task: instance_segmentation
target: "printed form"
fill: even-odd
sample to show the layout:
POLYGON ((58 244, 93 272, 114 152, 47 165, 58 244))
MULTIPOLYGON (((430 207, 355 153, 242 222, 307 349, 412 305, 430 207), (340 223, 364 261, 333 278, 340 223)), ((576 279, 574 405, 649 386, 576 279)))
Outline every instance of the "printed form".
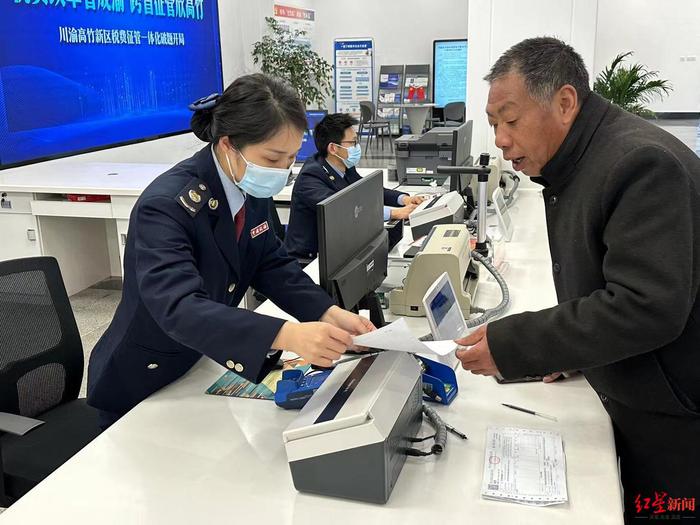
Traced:
POLYGON ((487 433, 484 468, 481 494, 484 498, 530 505, 541 506, 565 503, 568 499, 566 481, 566 465, 561 435, 557 432, 510 427, 489 427, 487 433))

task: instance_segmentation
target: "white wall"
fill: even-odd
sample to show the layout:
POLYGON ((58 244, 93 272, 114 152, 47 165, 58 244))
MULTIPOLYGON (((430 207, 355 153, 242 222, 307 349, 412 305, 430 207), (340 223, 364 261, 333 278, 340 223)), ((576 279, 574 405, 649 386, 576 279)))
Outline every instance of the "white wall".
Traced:
POLYGON ((700 112, 700 0, 674 0, 670 2, 661 2, 657 0, 598 0, 598 12, 594 70, 597 75, 618 53, 629 51, 635 51, 630 60, 647 65, 649 69, 659 71, 659 78, 669 79, 675 90, 664 101, 652 103, 649 108, 657 112, 700 112), (681 57, 696 56, 696 61, 681 61, 681 57))
POLYGON ((348 37, 373 37, 375 47, 375 75, 374 96, 376 102, 379 65, 432 64, 432 41, 436 39, 463 38, 467 36, 468 0, 356 0, 341 2, 326 0, 316 0, 312 8, 316 9, 316 26, 313 47, 325 59, 333 64, 333 39, 348 37))
POLYGON ((265 17, 273 16, 273 3, 312 9, 316 9, 315 4, 320 4, 321 0, 218 0, 219 6, 221 34, 223 57, 224 84, 227 85, 239 76, 259 71, 251 56, 253 44, 261 39, 266 29, 265 17))
MULTIPOLYGON (((467 116, 474 120, 472 152, 475 156, 486 151, 500 158, 500 151, 494 146, 494 136, 485 116, 485 109, 488 93, 488 84, 483 79, 499 56, 508 48, 526 38, 540 36, 554 36, 571 44, 582 56, 591 75, 593 61, 598 0, 469 0, 469 40, 467 116)), ((504 167, 510 169, 507 162, 504 167)))

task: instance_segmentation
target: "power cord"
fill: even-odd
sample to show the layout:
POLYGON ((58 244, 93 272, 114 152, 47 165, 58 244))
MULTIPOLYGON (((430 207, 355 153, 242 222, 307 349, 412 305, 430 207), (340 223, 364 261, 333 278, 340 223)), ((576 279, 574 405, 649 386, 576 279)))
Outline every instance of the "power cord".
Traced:
POLYGON ((480 316, 473 319, 466 320, 466 324, 468 328, 472 328, 478 326, 487 322, 491 319, 500 315, 509 307, 510 299, 509 290, 504 278, 500 274, 492 263, 485 257, 473 249, 470 256, 481 263, 493 276, 499 285, 502 293, 502 300, 497 306, 491 309, 487 309, 482 311, 480 316))
POLYGON ((423 457, 433 455, 441 455, 446 448, 447 436, 448 431, 454 434, 464 440, 468 439, 466 435, 458 431, 443 421, 435 410, 427 405, 423 404, 422 409, 423 416, 427 418, 429 423, 436 431, 434 435, 418 438, 409 438, 408 441, 415 443, 423 442, 433 438, 435 441, 429 452, 414 448, 409 448, 404 452, 409 456, 423 457))

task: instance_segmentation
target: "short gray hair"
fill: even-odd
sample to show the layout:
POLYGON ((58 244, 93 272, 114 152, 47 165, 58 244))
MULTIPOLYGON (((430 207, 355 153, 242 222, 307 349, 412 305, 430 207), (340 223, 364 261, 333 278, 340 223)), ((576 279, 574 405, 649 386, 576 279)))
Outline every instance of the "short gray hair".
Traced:
POLYGON ((560 40, 550 37, 537 37, 524 40, 508 49, 496 62, 484 79, 490 83, 510 73, 517 73, 523 76, 527 90, 530 96, 542 104, 546 104, 550 102, 556 91, 566 84, 573 86, 577 92, 579 106, 590 92, 589 77, 582 58, 572 47, 560 40))

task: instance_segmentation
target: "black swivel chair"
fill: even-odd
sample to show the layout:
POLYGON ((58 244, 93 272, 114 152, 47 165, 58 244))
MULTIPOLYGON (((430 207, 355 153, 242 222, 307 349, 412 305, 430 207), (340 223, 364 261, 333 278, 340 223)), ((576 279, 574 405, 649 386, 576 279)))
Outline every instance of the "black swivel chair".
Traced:
POLYGON ((0 412, 4 421, 17 420, 19 416, 39 419, 45 423, 22 436, 5 433, 7 429, 0 427, 0 506, 8 506, 27 492, 80 450, 100 433, 97 411, 86 405, 85 399, 77 399, 82 381, 84 362, 82 344, 57 261, 51 257, 33 257, 0 262, 0 412))
POLYGON ((378 119, 376 116, 376 110, 372 101, 360 101, 361 118, 358 130, 358 140, 361 140, 362 133, 368 131, 368 136, 366 146, 368 151, 373 137, 375 137, 377 141, 379 137, 379 130, 383 131, 381 136, 382 138, 381 146, 384 150, 384 138, 388 137, 391 150, 393 155, 393 143, 391 135, 391 125, 389 121, 385 119, 378 119))

